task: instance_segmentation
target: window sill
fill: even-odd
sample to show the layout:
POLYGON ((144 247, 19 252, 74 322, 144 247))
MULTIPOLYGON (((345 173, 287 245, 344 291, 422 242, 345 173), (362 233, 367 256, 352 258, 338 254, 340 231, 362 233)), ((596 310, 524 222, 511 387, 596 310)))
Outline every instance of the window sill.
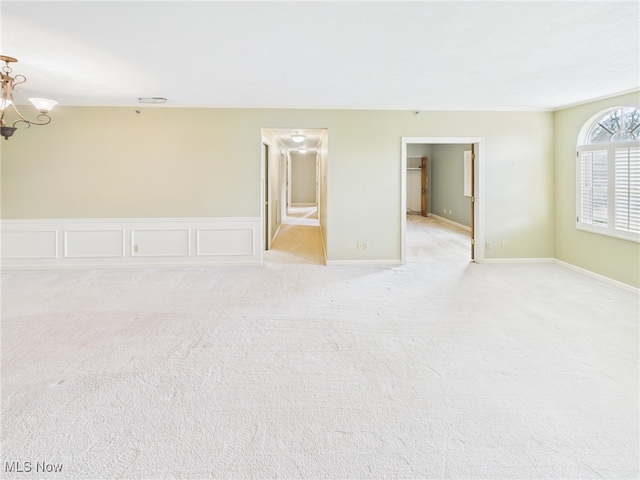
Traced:
POLYGON ((596 226, 579 223, 576 223, 576 230, 592 233, 609 237, 622 240, 630 241, 636 243, 640 243, 640 233, 626 232, 622 232, 618 230, 612 230, 607 227, 596 227, 596 226))

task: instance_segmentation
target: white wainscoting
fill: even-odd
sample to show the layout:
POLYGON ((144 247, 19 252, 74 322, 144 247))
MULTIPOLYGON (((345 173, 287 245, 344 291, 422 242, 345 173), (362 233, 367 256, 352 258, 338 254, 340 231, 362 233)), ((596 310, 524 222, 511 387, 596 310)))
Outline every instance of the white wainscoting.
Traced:
POLYGON ((3 268, 77 266, 164 265, 255 264, 262 264, 261 233, 261 222, 259 217, 235 217, 231 218, 129 219, 62 219, 40 220, 5 220, 1 221, 2 231, 1 259, 3 268))

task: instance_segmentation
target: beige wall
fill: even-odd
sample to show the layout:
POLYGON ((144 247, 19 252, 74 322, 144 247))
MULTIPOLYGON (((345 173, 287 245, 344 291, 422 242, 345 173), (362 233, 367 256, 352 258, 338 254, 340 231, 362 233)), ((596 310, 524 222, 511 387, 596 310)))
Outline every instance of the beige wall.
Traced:
POLYGON ((580 130, 592 116, 606 109, 618 106, 631 106, 640 107, 640 95, 636 93, 612 98, 562 110, 555 113, 555 239, 555 255, 558 259, 633 286, 640 287, 640 244, 632 241, 619 239, 576 229, 576 147, 580 130))
POLYGON ((266 188, 264 173, 268 173, 268 183, 269 187, 268 198, 268 204, 269 218, 265 225, 268 225, 268 235, 271 243, 272 242, 281 224, 282 218, 282 209, 283 193, 284 187, 282 178, 284 165, 282 156, 287 154, 286 147, 279 142, 276 137, 270 129, 262 129, 263 142, 268 146, 269 157, 263 160, 265 162, 265 171, 263 171, 263 188, 266 188))
POLYGON ((144 108, 139 116, 130 108, 57 107, 52 125, 17 132, 11 140, 2 143, 2 218, 252 217, 261 215, 261 128, 328 128, 325 157, 321 163, 323 199, 321 218, 329 260, 399 260, 401 249, 400 221, 401 141, 402 136, 485 136, 484 181, 485 237, 495 243, 506 238, 510 249, 487 251, 486 257, 553 257, 553 113, 469 112, 423 112, 418 116, 409 111, 368 111, 144 108), (369 242, 368 251, 355 249, 358 241, 369 242))
POLYGON ((318 152, 319 174, 318 182, 319 184, 318 214, 322 236, 323 246, 326 256, 327 248, 327 243, 326 239, 328 238, 327 223, 327 208, 328 188, 327 183, 328 161, 328 131, 324 130, 320 141, 318 145, 318 152))
POLYGON ((313 154, 291 154, 291 179, 290 183, 291 193, 291 204, 316 204, 316 153, 313 154))

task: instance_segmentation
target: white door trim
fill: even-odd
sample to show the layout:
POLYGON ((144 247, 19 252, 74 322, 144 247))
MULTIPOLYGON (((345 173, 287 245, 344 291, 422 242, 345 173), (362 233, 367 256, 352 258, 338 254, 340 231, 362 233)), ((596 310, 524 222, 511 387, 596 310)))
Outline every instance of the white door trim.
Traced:
MULTIPOLYGON (((270 231, 270 219, 266 208, 269 192, 268 178, 269 172, 268 165, 269 159, 265 155, 265 145, 267 146, 267 150, 269 155, 271 154, 271 141, 264 136, 262 136, 261 151, 261 207, 262 233, 262 250, 264 251, 268 241, 268 249, 271 245, 270 231)), ((264 252, 260 258, 264 259, 264 252)), ((271 207, 269 206, 269 212, 271 207)))
POLYGON ((484 137, 402 137, 401 164, 401 194, 400 209, 401 226, 400 230, 401 240, 401 263, 406 265, 406 166, 407 144, 478 144, 478 150, 474 164, 475 172, 474 187, 475 201, 474 205, 475 227, 475 259, 476 263, 484 263, 484 227, 485 223, 484 212, 484 167, 486 162, 485 155, 485 141, 484 137))

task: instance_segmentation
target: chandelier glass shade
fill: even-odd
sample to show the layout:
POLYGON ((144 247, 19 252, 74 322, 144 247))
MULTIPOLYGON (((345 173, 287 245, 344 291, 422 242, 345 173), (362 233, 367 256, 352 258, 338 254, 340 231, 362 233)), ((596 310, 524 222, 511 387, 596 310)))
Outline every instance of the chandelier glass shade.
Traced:
POLYGON ((56 101, 42 98, 30 98, 29 101, 34 105, 38 112, 35 120, 30 120, 19 111, 15 103, 13 96, 16 86, 20 85, 26 82, 26 77, 23 75, 18 75, 12 76, 12 69, 9 63, 14 63, 18 60, 8 56, 0 55, 0 60, 6 64, 2 67, 2 96, 0 99, 0 135, 6 139, 12 136, 18 128, 18 125, 22 125, 28 128, 33 125, 45 125, 51 122, 49 113, 57 103, 56 101), (18 117, 11 126, 7 126, 5 116, 9 110, 18 117))

